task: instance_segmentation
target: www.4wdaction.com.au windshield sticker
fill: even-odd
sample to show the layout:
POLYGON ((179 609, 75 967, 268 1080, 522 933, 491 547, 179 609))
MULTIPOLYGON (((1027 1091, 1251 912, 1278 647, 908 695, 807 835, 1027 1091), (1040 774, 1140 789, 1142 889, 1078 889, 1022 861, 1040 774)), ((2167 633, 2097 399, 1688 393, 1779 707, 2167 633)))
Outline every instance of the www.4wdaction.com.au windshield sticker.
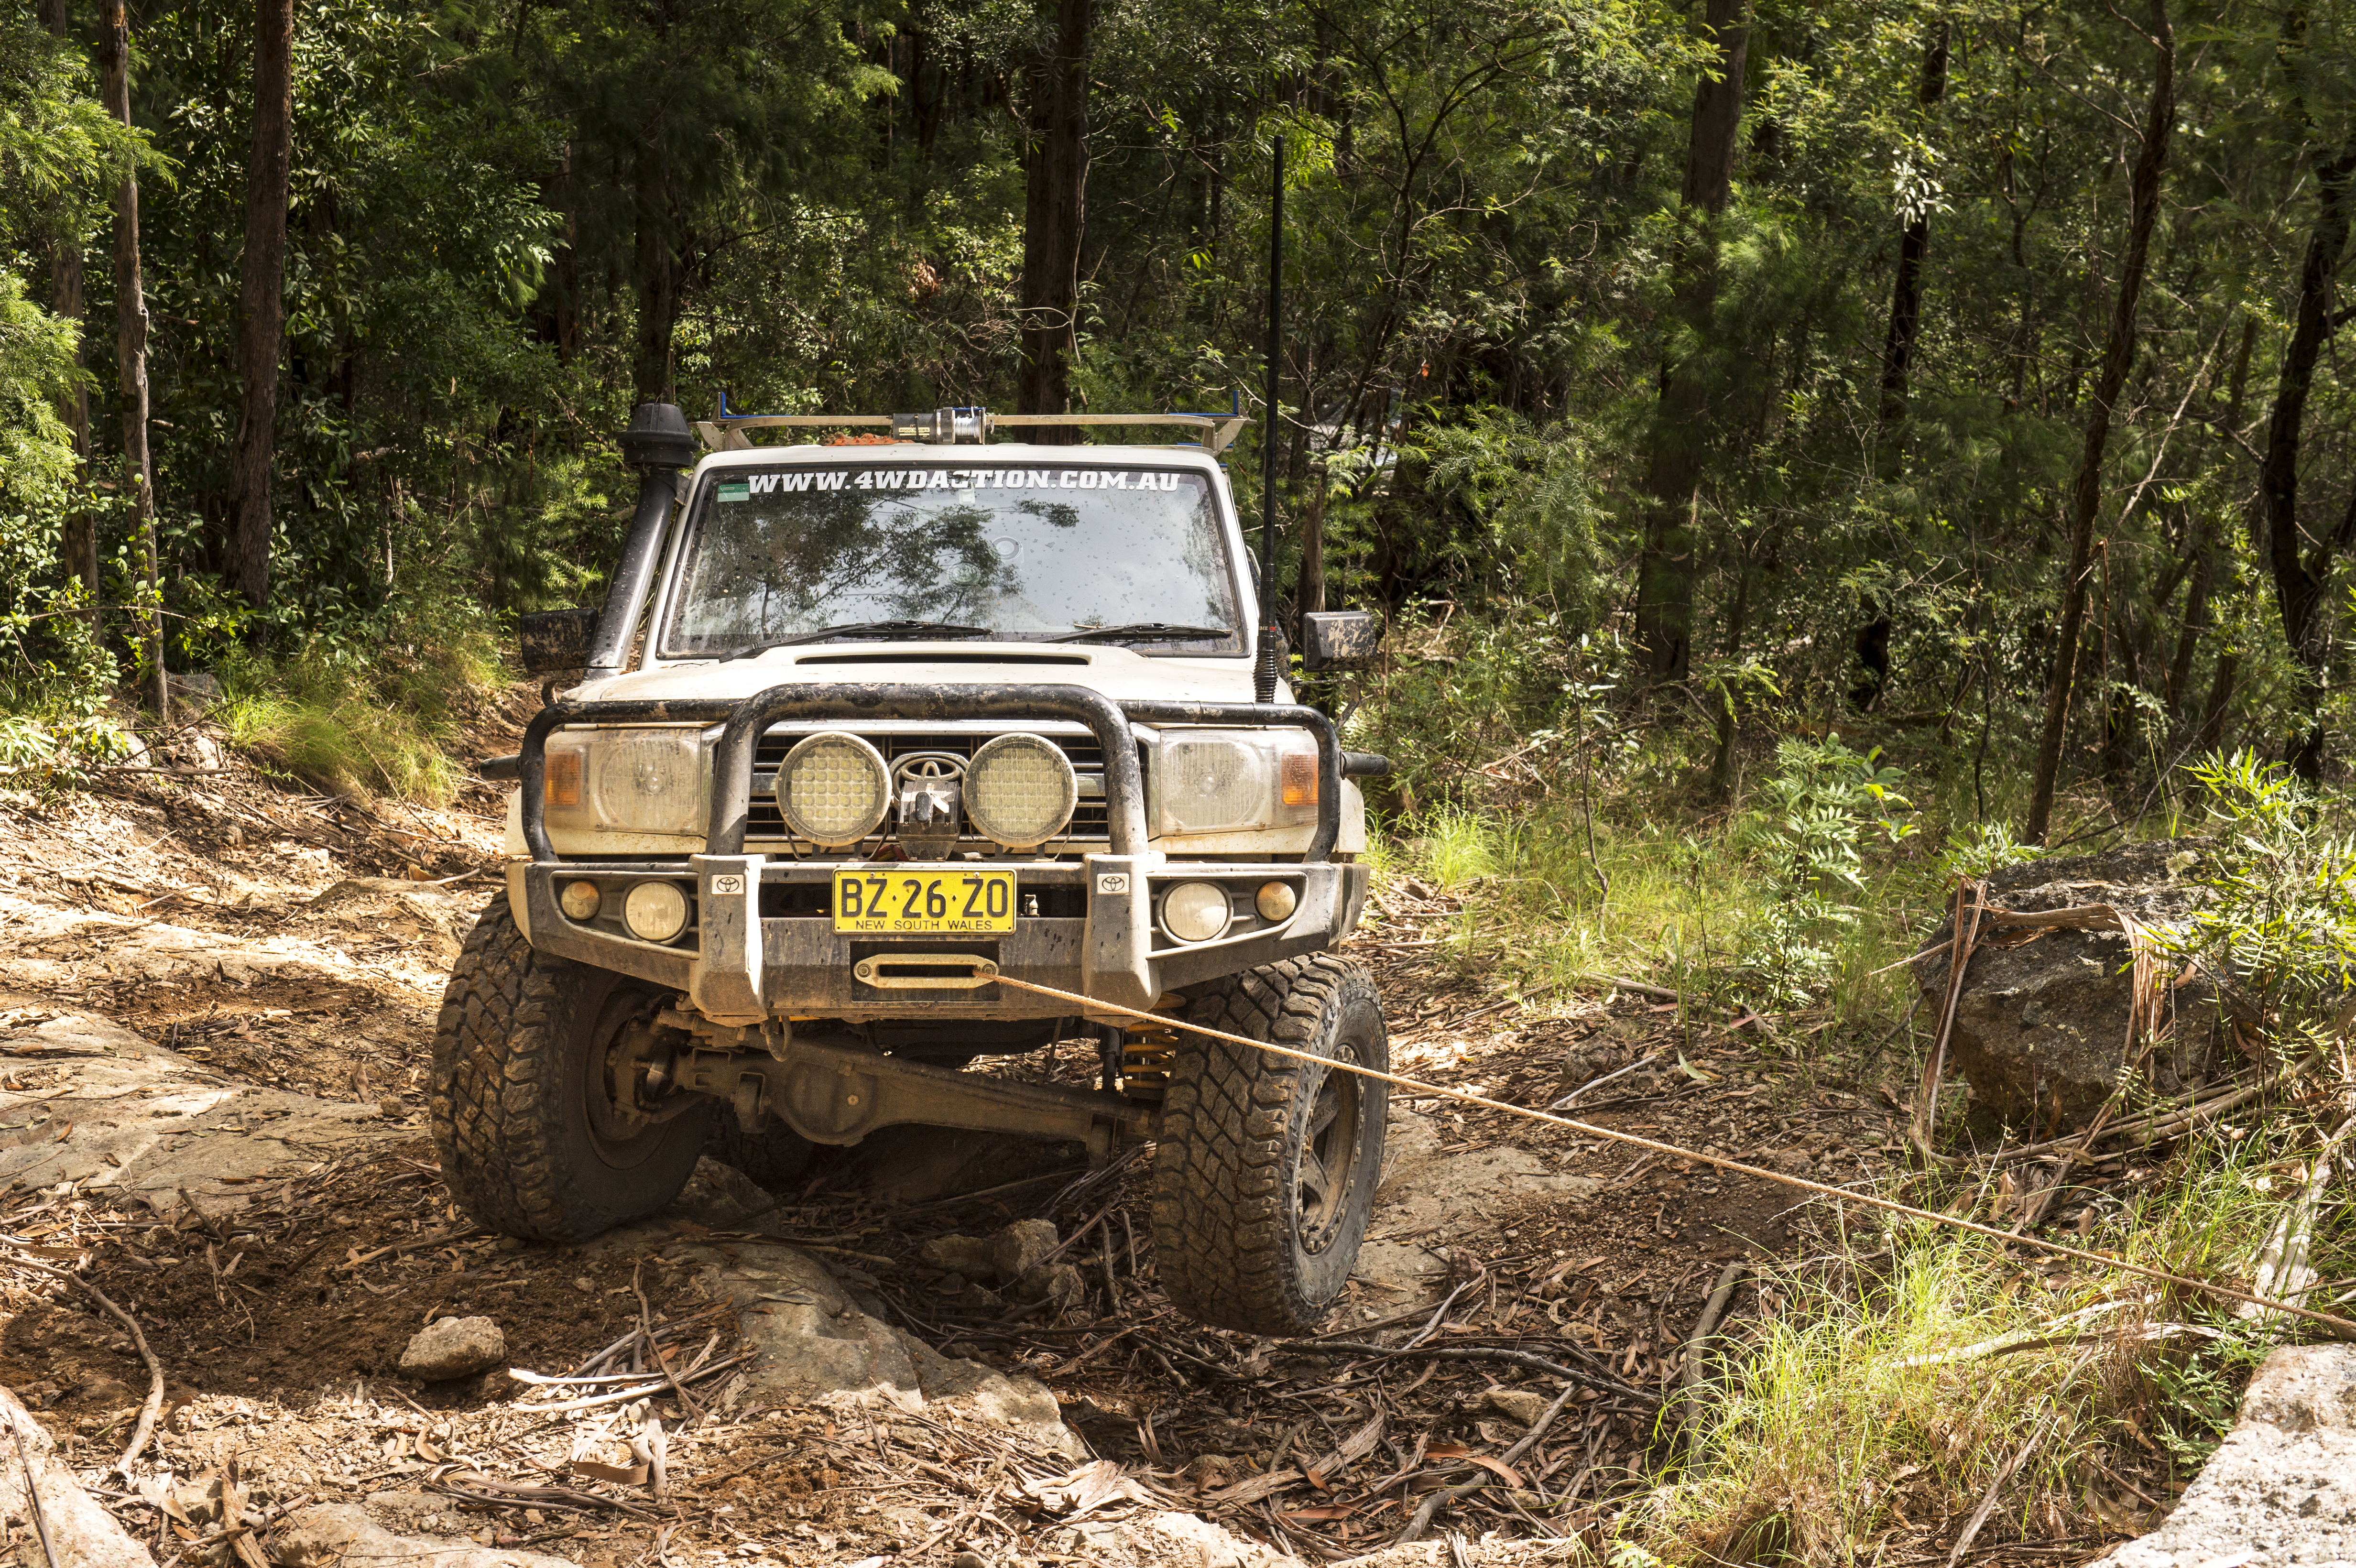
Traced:
POLYGON ((805 470, 751 475, 720 481, 715 495, 720 502, 742 502, 775 493, 804 491, 966 489, 998 488, 1142 491, 1175 491, 1181 479, 1180 473, 1115 469, 1033 470, 1023 469, 873 468, 856 470, 805 470))

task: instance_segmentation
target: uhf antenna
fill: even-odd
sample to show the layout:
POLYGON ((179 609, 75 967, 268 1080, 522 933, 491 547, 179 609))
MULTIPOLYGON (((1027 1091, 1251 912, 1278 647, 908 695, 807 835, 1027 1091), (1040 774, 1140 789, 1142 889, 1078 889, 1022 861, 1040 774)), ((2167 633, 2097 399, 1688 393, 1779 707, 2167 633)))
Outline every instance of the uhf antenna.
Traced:
POLYGON ((1278 416, 1280 378, 1285 141, 1281 133, 1274 136, 1267 330, 1265 416, 1261 432, 1263 450, 1262 523, 1259 555, 1260 626, 1255 679, 1256 700, 1272 704, 1279 675, 1280 631, 1278 625, 1274 555, 1279 443, 1278 416))

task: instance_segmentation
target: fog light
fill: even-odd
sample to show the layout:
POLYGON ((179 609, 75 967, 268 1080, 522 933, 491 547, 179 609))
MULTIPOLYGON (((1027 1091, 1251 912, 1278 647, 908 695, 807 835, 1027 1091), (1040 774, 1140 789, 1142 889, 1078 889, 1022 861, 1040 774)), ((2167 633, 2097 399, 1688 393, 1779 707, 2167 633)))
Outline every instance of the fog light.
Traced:
POLYGON ((1270 881, 1260 886, 1256 898, 1256 908, 1262 918, 1271 922, 1281 922, 1290 918, 1297 906, 1297 896, 1290 884, 1280 881, 1270 881))
POLYGON ((648 942, 666 943, 677 936, 685 926, 688 908, 685 896, 675 884, 666 881, 643 881, 631 889, 625 901, 624 922, 633 935, 648 942))
POLYGON ((594 918, 601 907, 602 896, 598 884, 588 880, 577 880, 565 885, 560 895, 560 909, 568 919, 577 923, 586 922, 594 918))
POLYGON ((1196 881, 1175 884, 1162 897, 1162 923, 1166 933, 1179 942, 1192 944, 1209 941, 1224 933, 1232 913, 1226 890, 1215 883, 1196 881))

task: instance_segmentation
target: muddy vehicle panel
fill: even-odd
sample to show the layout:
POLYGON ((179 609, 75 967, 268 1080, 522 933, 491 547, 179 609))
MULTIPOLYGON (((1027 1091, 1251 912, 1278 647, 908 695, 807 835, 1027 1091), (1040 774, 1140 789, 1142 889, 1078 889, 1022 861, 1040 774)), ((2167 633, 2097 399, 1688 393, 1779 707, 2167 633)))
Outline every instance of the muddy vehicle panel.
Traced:
MULTIPOLYGON (((577 659, 585 677, 549 700, 512 760, 507 896, 487 911, 456 965, 436 1038, 434 1111, 446 1179, 477 1220, 514 1235, 571 1240, 657 1210, 675 1195, 711 1137, 760 1174, 783 1178, 814 1144, 852 1144, 882 1125, 913 1123, 1082 1141, 1098 1159, 1130 1141, 1153 1139, 1157 1259, 1172 1299, 1204 1320, 1269 1334, 1309 1328, 1348 1279, 1381 1166, 1382 1085, 1172 1026, 1183 1021, 1381 1069, 1386 1029, 1370 984, 1328 949, 1355 924, 1367 889, 1361 777, 1383 760, 1344 751, 1332 721, 1255 681, 1254 574, 1217 451, 1236 421, 1193 415, 1202 445, 1044 447, 997 439, 986 413, 897 416, 891 444, 751 446, 748 419, 707 423, 701 460, 676 408, 642 405, 624 446, 643 475, 638 513, 604 613, 527 618, 526 644, 544 670, 577 659), (1094 1039, 1103 1080, 1095 1092, 1018 1083, 962 1070, 980 1058, 1094 1039)), ((1310 631, 1322 665, 1345 668, 1373 646, 1366 618, 1326 616, 1310 631)))

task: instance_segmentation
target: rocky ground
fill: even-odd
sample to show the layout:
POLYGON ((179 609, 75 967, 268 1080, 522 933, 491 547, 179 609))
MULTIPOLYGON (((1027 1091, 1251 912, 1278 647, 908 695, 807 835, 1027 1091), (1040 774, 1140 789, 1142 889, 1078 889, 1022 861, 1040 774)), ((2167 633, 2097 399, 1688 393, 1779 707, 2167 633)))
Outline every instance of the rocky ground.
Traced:
MULTIPOLYGON (((582 1248, 537 1247, 476 1232, 447 1199, 425 1130, 423 1068, 446 962, 489 892, 498 804, 482 785, 444 812, 314 798, 233 766, 219 774, 118 773, 82 794, 0 796, 11 853, 0 869, 0 1379, 155 1561, 310 1563, 348 1556, 621 1563, 1181 1562, 1210 1564, 1355 1558, 1387 1547, 1434 1489, 1477 1480, 1398 1561, 1577 1555, 1658 1459, 1659 1412, 1702 1304, 1729 1261, 1803 1245, 1814 1221, 1787 1190, 1443 1101, 1394 1100, 1389 1169, 1361 1271, 1321 1340, 1278 1345, 1193 1326, 1156 1289, 1139 1158, 1091 1174, 1076 1150, 903 1132, 827 1156, 787 1191, 770 1194, 713 1160, 665 1216, 582 1248), (110 1474, 149 1382, 141 1350, 85 1289, 30 1265, 71 1273, 135 1319, 166 1381, 157 1444, 128 1477, 110 1474), (446 1319, 487 1319, 498 1353, 460 1377, 402 1370, 413 1337, 446 1319), (1027 1221, 998 1271, 953 1238, 993 1243, 1027 1221)), ((1833 1180, 1870 1178, 1898 1147, 1893 1093, 1818 1080, 1804 1042, 1699 1028, 1670 1004, 1623 990, 1540 1014, 1435 974, 1418 933, 1450 901, 1413 883, 1384 889, 1379 930, 1357 944, 1383 988, 1399 1071, 1535 1106, 1590 1083, 1576 1109, 1600 1123, 1833 1180)), ((1081 1077, 1092 1065, 1078 1045, 1001 1070, 1081 1077)))

